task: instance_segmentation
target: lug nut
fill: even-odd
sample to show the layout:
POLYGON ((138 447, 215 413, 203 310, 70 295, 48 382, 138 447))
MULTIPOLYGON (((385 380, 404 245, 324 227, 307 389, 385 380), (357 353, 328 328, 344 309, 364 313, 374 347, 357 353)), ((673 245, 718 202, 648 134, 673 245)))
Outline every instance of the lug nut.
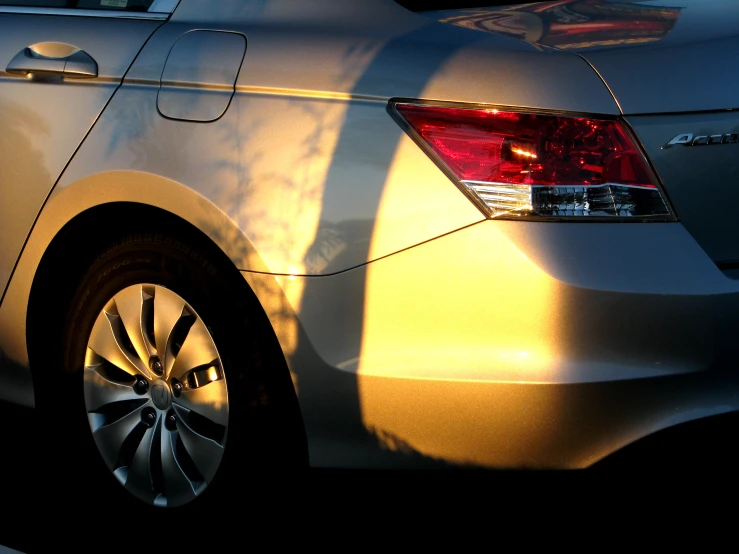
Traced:
POLYGON ((150 360, 149 365, 151 370, 158 375, 161 375, 163 372, 163 366, 159 358, 155 356, 153 356, 150 360))
POLYGON ((178 381, 176 381, 176 380, 172 382, 172 390, 175 395, 175 396, 179 396, 182 392, 183 388, 182 384, 178 381))
POLYGON ((144 394, 148 391, 149 385, 148 381, 142 377, 137 377, 135 384, 133 386, 135 392, 140 395, 144 394))
POLYGON ((148 409, 143 410, 141 415, 142 421, 147 427, 152 427, 156 420, 156 414, 155 410, 151 408, 146 408, 148 409))
POLYGON ((167 414, 165 421, 165 426, 168 430, 172 431, 176 430, 177 417, 171 409, 167 414))

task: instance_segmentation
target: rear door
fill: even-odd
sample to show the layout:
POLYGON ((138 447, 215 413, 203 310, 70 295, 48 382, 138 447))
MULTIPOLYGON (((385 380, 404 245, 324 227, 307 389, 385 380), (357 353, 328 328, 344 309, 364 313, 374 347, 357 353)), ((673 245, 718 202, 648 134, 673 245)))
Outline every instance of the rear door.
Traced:
POLYGON ((151 34, 165 21, 176 3, 169 0, 0 0, 0 293, 4 293, 16 262, 37 215, 57 179, 111 97, 138 53, 151 34))

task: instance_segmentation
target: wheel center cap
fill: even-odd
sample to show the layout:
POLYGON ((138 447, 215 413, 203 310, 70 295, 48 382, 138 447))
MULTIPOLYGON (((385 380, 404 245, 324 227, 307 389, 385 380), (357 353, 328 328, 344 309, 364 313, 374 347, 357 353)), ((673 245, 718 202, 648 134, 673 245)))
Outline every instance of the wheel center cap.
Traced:
POLYGON ((169 408, 171 401, 171 392, 166 382, 160 380, 153 383, 151 389, 151 397, 154 404, 159 410, 165 410, 169 408))

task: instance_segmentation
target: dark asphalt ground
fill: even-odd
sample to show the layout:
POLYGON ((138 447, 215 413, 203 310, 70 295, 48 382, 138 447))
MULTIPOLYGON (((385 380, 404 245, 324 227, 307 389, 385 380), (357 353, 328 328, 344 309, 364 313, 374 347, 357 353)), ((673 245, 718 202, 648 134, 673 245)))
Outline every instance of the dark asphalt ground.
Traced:
MULTIPOLYGON (((736 498, 739 469, 736 442, 739 418, 731 415, 706 433, 704 426, 682 429, 681 435, 667 433, 665 438, 640 445, 584 471, 384 471, 310 470, 305 481, 288 489, 256 482, 250 498, 234 498, 208 521, 183 521, 165 525, 143 518, 139 513, 112 513, 99 494, 55 462, 58 456, 74 456, 73 452, 50 452, 44 448, 45 426, 33 411, 0 402, 1 439, 0 458, 0 544, 26 553, 41 552, 172 552, 243 551, 243 543, 291 544, 295 541, 329 548, 345 541, 338 529, 350 529, 359 543, 367 539, 395 542, 396 538, 433 544, 437 536, 457 537, 459 550, 472 550, 462 545, 477 534, 483 538, 540 520, 561 525, 564 533, 585 518, 594 517, 618 526, 645 519, 712 510, 720 498, 736 498)), ((526 541, 544 532, 532 527, 519 538, 526 541)))

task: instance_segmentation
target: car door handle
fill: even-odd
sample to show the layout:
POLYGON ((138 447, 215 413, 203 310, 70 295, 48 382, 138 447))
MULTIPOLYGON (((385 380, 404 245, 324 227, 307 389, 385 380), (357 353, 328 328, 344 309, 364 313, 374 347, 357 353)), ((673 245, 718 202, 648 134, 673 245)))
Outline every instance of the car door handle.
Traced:
POLYGON ((98 66, 94 59, 84 51, 68 44, 47 42, 32 45, 23 49, 11 60, 6 69, 6 73, 25 75, 34 74, 52 76, 61 76, 72 79, 96 78, 98 74, 98 66))

